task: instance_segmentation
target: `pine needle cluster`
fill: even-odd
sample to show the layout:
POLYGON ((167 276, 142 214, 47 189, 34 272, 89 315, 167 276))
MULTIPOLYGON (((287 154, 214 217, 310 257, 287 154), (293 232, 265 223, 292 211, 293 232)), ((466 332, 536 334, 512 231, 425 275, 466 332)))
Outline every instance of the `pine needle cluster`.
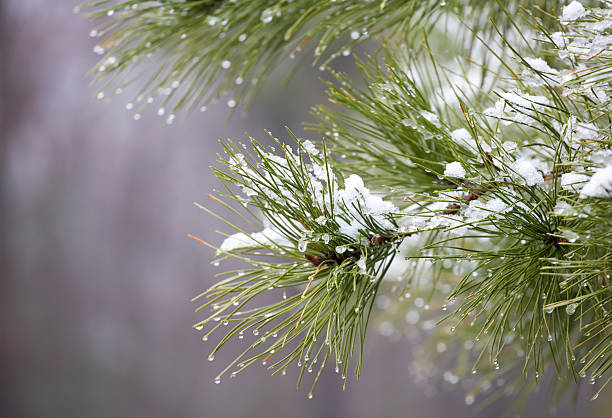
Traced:
POLYGON ((95 70, 103 90, 121 89, 135 78, 142 86, 136 98, 139 108, 163 95, 158 114, 173 116, 179 109, 203 106, 228 93, 231 107, 250 98, 261 78, 285 58, 313 44, 314 61, 333 76, 327 83, 330 104, 311 109, 316 121, 305 126, 323 139, 317 143, 290 135, 286 143, 271 135, 272 149, 251 138, 249 146, 227 142, 216 175, 226 188, 212 199, 233 212, 245 229, 205 208, 233 229, 220 246, 214 246, 218 261, 234 259, 248 264, 246 268, 221 274, 220 281, 196 298, 207 317, 195 325, 206 341, 215 331, 224 334, 209 359, 226 344, 251 332, 255 340, 216 377, 234 376, 256 361, 283 375, 292 363, 299 367, 298 386, 306 374, 315 370, 310 396, 325 365, 331 362, 346 384, 350 374, 360 376, 362 351, 375 303, 388 288, 399 302, 391 308, 415 327, 425 313, 401 308, 411 292, 424 291, 417 308, 439 307, 442 314, 420 323, 431 332, 419 358, 423 365, 448 357, 439 377, 452 384, 469 377, 474 383, 465 400, 469 405, 483 392, 482 405, 502 394, 529 395, 547 373, 554 373, 560 389, 575 388, 583 378, 595 385, 594 399, 612 378, 612 289, 609 275, 612 247, 612 3, 604 1, 588 7, 576 1, 566 5, 543 1, 524 9, 519 3, 378 1, 360 2, 302 0, 257 2, 204 1, 96 2, 91 16, 101 23, 91 36, 104 38, 100 51, 108 53, 95 70), (334 71, 332 59, 372 36, 382 42, 377 54, 356 59, 361 81, 334 71))

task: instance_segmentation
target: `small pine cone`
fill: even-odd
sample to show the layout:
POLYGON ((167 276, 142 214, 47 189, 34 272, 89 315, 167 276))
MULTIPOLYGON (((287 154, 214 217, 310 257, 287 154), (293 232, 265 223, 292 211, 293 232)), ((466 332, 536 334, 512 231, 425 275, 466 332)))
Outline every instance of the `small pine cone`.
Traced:
POLYGON ((304 257, 309 261, 310 261, 313 266, 317 267, 325 260, 323 257, 316 255, 308 254, 304 254, 304 257))

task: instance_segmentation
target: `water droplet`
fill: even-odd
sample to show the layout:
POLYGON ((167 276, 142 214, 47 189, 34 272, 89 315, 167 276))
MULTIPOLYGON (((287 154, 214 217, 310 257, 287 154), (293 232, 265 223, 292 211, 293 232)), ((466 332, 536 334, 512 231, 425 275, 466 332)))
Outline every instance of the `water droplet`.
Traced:
POLYGON ((261 14, 260 19, 264 24, 271 22, 273 18, 275 13, 276 13, 275 8, 270 8, 263 10, 261 14))
POLYGON ((259 335, 259 331, 258 329, 254 329, 252 332, 254 333, 252 334, 256 336, 259 335))
POLYGON ((220 384, 221 379, 218 377, 216 377, 214 381, 215 384, 220 384))
POLYGON ((231 66, 231 62, 229 60, 226 60, 222 61, 221 65, 223 69, 229 69, 231 66))
POLYGON ((112 10, 108 10, 107 12, 107 16, 109 16, 109 17, 114 15, 114 10, 110 9, 112 10))
POLYGON ((553 336, 549 334, 547 340, 548 341, 550 342, 553 341, 553 336))
POLYGON ((351 39, 355 40, 359 39, 360 35, 361 34, 357 31, 352 31, 350 34, 351 39))
POLYGON ((97 36, 98 35, 98 31, 94 29, 89 32, 89 36, 93 38, 97 36))
POLYGON ((473 404, 475 399, 474 398, 472 395, 469 395, 465 397, 465 403, 466 405, 470 405, 473 404))
POLYGON ((233 99, 229 99, 227 102, 227 106, 231 108, 234 108, 236 105, 236 101, 233 99))
POLYGON ((163 116, 165 113, 165 109, 164 107, 160 107, 157 111, 157 115, 159 116, 163 116))
POLYGON ((214 359, 214 355, 211 354, 208 358, 208 361, 212 362, 214 359))
POLYGON ((568 304, 566 308, 566 313, 569 315, 573 315, 575 313, 577 305, 575 304, 568 304))
POLYGON ((312 399, 313 398, 313 394, 311 393, 308 394, 308 399, 312 399))
POLYGON ((545 307, 544 310, 547 314, 551 314, 554 310, 556 308, 552 307, 545 307))
POLYGON ((133 118, 136 122, 137 121, 141 119, 141 115, 139 113, 135 113, 133 116, 133 118))
POLYGON ((243 82, 244 81, 242 77, 237 77, 235 81, 236 86, 237 85, 241 85, 243 82))

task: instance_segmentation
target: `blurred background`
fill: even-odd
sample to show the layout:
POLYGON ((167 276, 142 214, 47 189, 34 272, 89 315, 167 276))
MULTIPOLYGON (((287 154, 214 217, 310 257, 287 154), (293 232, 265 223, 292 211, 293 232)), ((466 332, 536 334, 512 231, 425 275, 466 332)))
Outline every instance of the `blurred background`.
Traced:
MULTIPOLYGON (((325 374, 312 400, 306 399, 307 387, 295 391, 296 373, 271 378, 264 368, 253 367, 238 378, 213 384, 214 375, 232 358, 239 345, 219 353, 211 364, 206 359, 211 349, 190 326, 200 318, 189 299, 215 281, 210 250, 185 237, 189 232, 217 244, 223 239, 212 231, 228 228, 193 205, 193 201, 204 202, 217 183, 209 168, 220 149, 219 138, 245 139, 245 132, 262 139, 266 128, 282 138, 285 124, 302 135, 301 122, 309 119, 308 107, 326 100, 319 72, 312 68, 301 69, 288 87, 280 90, 273 79, 246 117, 237 115, 224 124, 227 108, 218 104, 205 113, 195 113, 169 127, 149 109, 138 122, 124 109, 128 97, 117 96, 110 103, 94 100, 85 74, 95 62, 89 22, 71 11, 81 0, 0 0, 0 300, 0 417, 150 417, 443 417, 496 416, 512 399, 506 399, 480 412, 465 404, 462 387, 433 382, 416 384, 410 372, 414 342, 400 336, 390 339, 371 332, 362 377, 343 392, 338 375, 325 374)), ((605 417, 612 408, 609 392, 592 403, 583 392, 575 405, 569 399, 556 406, 556 416, 605 417)), ((549 413, 544 390, 528 403, 525 416, 538 417, 549 413)), ((339 63, 350 69, 350 57, 339 63)))

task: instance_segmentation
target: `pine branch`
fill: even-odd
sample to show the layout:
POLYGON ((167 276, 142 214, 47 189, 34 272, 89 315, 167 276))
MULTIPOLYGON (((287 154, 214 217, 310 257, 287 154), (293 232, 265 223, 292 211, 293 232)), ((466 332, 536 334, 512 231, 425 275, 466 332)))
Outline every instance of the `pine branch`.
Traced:
MULTIPOLYGON (((312 64, 323 68, 337 57, 349 55, 356 45, 370 39, 387 39, 401 35, 408 45, 422 29, 427 31, 450 10, 462 16, 498 16, 503 10, 490 2, 392 0, 357 2, 346 0, 298 0, 289 2, 282 0, 249 1, 199 0, 186 1, 174 0, 89 0, 74 10, 79 11, 84 7, 89 11, 87 16, 98 24, 89 34, 100 41, 93 51, 103 57, 91 72, 93 86, 97 86, 98 99, 108 99, 125 91, 132 96, 125 108, 134 111, 134 119, 140 119, 149 104, 157 103, 156 115, 165 117, 167 123, 173 123, 179 111, 199 109, 204 112, 210 104, 225 96, 231 113, 239 103, 250 104, 256 91, 270 73, 288 58, 294 58, 304 50, 306 59, 312 54, 312 64), (132 94, 131 84, 137 87, 136 93, 132 94)), ((471 22, 476 30, 488 26, 487 20, 471 22)), ((539 0, 537 4, 550 4, 545 0, 539 0)), ((508 7, 517 7, 515 2, 508 7)))
POLYGON ((235 336, 242 339, 247 330, 261 336, 219 374, 216 381, 235 367, 232 377, 259 360, 276 373, 280 371, 284 374, 290 365, 296 363, 300 369, 298 387, 306 370, 310 373, 320 360, 319 372, 314 379, 310 397, 325 364, 332 359, 345 380, 349 374, 351 359, 359 349, 355 372, 358 377, 361 369, 361 354, 371 307, 381 280, 393 259, 398 241, 402 236, 394 221, 398 208, 370 193, 355 175, 343 180, 337 176, 324 147, 323 154, 308 141, 301 142, 296 155, 288 146, 277 142, 283 153, 283 158, 270 153, 255 140, 251 140, 253 151, 245 155, 232 143, 225 144, 227 158, 221 161, 228 170, 215 170, 216 175, 228 188, 221 196, 243 206, 247 216, 259 212, 266 228, 260 232, 248 234, 236 227, 239 232, 229 236, 217 250, 220 259, 233 258, 249 263, 254 267, 228 273, 229 277, 214 285, 194 300, 206 299, 197 311, 212 307, 211 315, 194 326, 199 329, 212 324, 205 334, 204 340, 224 325, 232 326, 211 353, 209 360, 226 343, 235 336), (283 297, 278 301, 254 307, 262 293, 276 293, 276 289, 283 289, 283 297), (238 186, 248 197, 247 201, 236 195, 232 186, 238 186))
POLYGON ((197 0, 187 2, 175 0, 148 2, 134 0, 124 1, 103 0, 88 2, 84 5, 94 9, 87 15, 99 24, 89 35, 102 39, 93 51, 104 56, 93 71, 93 83, 99 86, 98 97, 121 93, 130 84, 139 83, 139 89, 127 107, 140 115, 149 103, 159 102, 157 115, 167 117, 167 122, 172 123, 177 112, 184 108, 206 110, 207 105, 228 94, 227 105, 232 109, 240 102, 250 103, 254 91, 283 60, 294 57, 304 49, 313 54, 313 65, 324 65, 340 55, 347 55, 355 45, 381 33, 407 32, 427 24, 437 13, 436 2, 388 0, 383 2, 359 2, 316 0, 283 1, 269 0, 256 2, 243 0, 238 1, 197 0))
MULTIPOLYGON (((609 54, 599 49, 596 55, 581 52, 594 49, 599 31, 592 28, 605 27, 606 12, 591 10, 584 19, 572 21, 564 34, 552 34, 534 21, 528 21, 542 32, 540 51, 537 45, 516 46, 499 30, 500 40, 514 57, 515 66, 498 56, 514 81, 503 83, 508 90, 496 89, 497 101, 491 109, 465 109, 475 102, 487 103, 486 99, 460 101, 463 127, 456 131, 458 115, 444 105, 431 109, 431 94, 422 94, 440 87, 439 80, 419 76, 427 71, 397 63, 398 51, 387 52, 385 69, 379 69, 378 59, 358 63, 369 90, 360 89, 345 77, 337 74, 338 86, 329 83, 331 101, 343 107, 340 112, 319 106, 314 113, 322 123, 309 126, 331 139, 333 149, 347 159, 343 166, 357 171, 374 183, 416 194, 408 199, 414 204, 405 211, 414 219, 403 227, 445 232, 443 238, 422 248, 424 253, 415 257, 428 259, 468 259, 475 264, 448 298, 464 300, 450 318, 456 319, 452 329, 460 327, 470 315, 471 332, 478 340, 489 333, 478 360, 488 350, 493 364, 498 364, 500 355, 507 357, 509 336, 520 335, 525 354, 523 373, 534 372, 537 380, 552 364, 560 376, 586 376, 590 369, 592 383, 603 377, 609 366, 610 287, 606 277, 609 249, 609 222, 589 211, 596 205, 601 216, 610 213, 607 200, 588 205, 584 199, 610 197, 605 166, 610 164, 610 122, 609 79, 600 76, 610 70, 609 54), (559 51, 559 57, 569 57, 563 70, 552 69, 544 60, 528 57, 526 53, 554 56, 549 39, 567 39, 570 44, 559 51), (476 241, 485 238, 494 250, 483 249, 476 241), (440 178, 440 182, 418 174, 429 172, 440 178), (603 189, 581 189, 594 182, 603 189), (467 151, 457 154, 457 146, 467 144, 467 151), (401 126, 405 116, 410 123, 408 129, 401 126), (424 111, 436 115, 421 120, 424 111), (493 125, 488 116, 503 123, 493 125), (391 154, 395 161, 384 163, 391 154)), ((449 72, 432 60, 437 72, 444 74, 449 72)), ((516 360, 510 364, 511 371, 520 366, 516 360)))
POLYGON ((384 51, 357 62, 364 84, 332 71, 334 80, 327 83, 332 107, 320 106, 313 110, 319 121, 308 126, 326 138, 321 147, 297 138, 297 152, 273 137, 280 154, 251 139, 250 147, 227 142, 221 168, 214 172, 226 188, 212 199, 233 213, 249 231, 203 207, 235 231, 217 248, 193 236, 195 240, 216 249, 216 263, 230 259, 249 266, 220 274, 221 280, 194 299, 208 315, 195 325, 206 340, 218 330, 225 331, 208 359, 229 342, 252 332, 257 338, 216 377, 231 376, 260 361, 276 374, 298 364, 298 383, 317 367, 310 396, 326 363, 333 361, 346 383, 349 372, 361 373, 361 356, 374 302, 384 285, 404 278, 411 292, 424 282, 428 300, 444 306, 446 316, 426 347, 460 340, 464 346, 448 350, 457 355, 454 367, 444 378, 451 383, 464 375, 476 377, 466 402, 490 390, 492 376, 503 366, 509 390, 520 398, 528 396, 545 372, 553 370, 564 384, 581 376, 603 383, 594 396, 607 384, 612 363, 612 291, 609 278, 612 182, 610 9, 587 9, 576 1, 556 12, 557 2, 538 2, 539 8, 521 10, 516 3, 454 2, 443 9, 430 2, 403 1, 363 2, 305 0, 257 2, 204 0, 167 2, 105 1, 90 3, 99 26, 91 34, 103 40, 95 51, 106 55, 97 67, 94 82, 116 93, 134 81, 142 84, 132 104, 138 117, 146 104, 164 96, 158 112, 172 122, 177 111, 206 105, 226 93, 233 94, 227 104, 233 109, 283 58, 311 45, 315 62, 324 68, 331 60, 371 36, 386 37, 384 51))

